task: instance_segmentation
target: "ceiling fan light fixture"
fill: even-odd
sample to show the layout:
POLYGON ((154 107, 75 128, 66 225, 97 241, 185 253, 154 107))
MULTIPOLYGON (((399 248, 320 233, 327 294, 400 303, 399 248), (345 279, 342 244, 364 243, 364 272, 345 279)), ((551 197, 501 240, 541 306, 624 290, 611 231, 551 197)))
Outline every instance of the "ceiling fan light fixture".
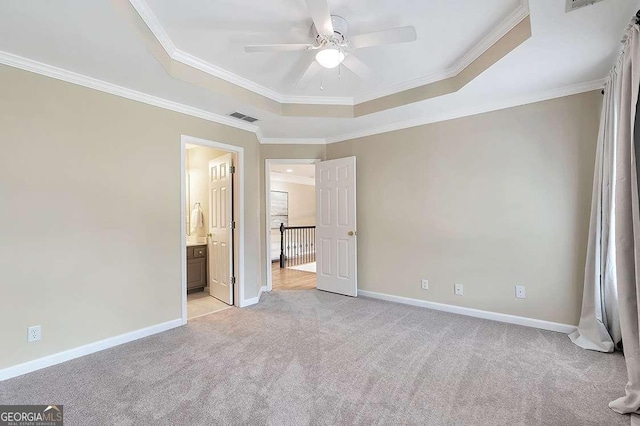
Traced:
POLYGON ((316 59, 319 64, 325 68, 331 69, 336 67, 341 64, 345 57, 344 53, 340 50, 335 48, 327 48, 319 51, 316 55, 316 59))

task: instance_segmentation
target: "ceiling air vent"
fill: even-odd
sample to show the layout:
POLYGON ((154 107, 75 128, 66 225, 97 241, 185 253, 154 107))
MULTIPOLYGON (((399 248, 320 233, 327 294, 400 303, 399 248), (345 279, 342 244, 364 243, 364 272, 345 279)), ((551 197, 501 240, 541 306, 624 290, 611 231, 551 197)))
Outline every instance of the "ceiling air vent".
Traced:
POLYGON ((586 6, 592 5, 603 0, 567 0, 566 3, 566 12, 570 12, 583 7, 586 6))
POLYGON ((230 113, 229 116, 245 121, 252 123, 256 121, 258 121, 258 119, 238 112, 232 112, 234 113, 230 113))

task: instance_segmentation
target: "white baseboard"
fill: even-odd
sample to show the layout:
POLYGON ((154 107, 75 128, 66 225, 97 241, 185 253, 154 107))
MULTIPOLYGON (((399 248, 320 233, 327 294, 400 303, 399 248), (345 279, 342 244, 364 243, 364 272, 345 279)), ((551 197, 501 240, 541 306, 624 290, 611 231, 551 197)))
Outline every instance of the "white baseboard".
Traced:
POLYGON ((565 324, 530 318, 469 308, 416 299, 374 292, 358 289, 358 295, 393 302, 432 309, 447 312, 479 318, 520 325, 530 327, 552 331, 569 334, 576 330, 576 326, 565 324))
POLYGON ((260 298, 262 293, 267 291, 267 287, 265 286, 261 286, 258 294, 256 297, 248 299, 244 299, 244 300, 240 307, 247 307, 259 303, 260 298))
POLYGON ((90 354, 113 347, 159 333, 175 328, 183 325, 183 319, 177 319, 158 324, 91 343, 82 346, 57 353, 0 370, 0 381, 6 380, 15 377, 54 365, 90 354))

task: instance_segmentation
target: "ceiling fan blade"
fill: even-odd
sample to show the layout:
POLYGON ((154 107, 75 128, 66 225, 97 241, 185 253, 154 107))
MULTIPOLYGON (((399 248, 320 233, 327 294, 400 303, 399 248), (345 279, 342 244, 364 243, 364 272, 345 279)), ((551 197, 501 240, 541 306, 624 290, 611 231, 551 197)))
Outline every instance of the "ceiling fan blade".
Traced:
POLYGON ((250 45, 243 47, 246 53, 264 52, 279 51, 292 51, 309 50, 313 48, 314 46, 310 44, 272 44, 270 45, 250 45))
POLYGON ((304 89, 310 82, 321 70, 321 65, 314 59, 307 68, 303 74, 298 80, 295 85, 296 88, 304 89))
POLYGON ((411 25, 406 27, 402 27, 375 32, 352 36, 349 39, 352 47, 357 49, 366 47, 397 43, 411 42, 416 40, 417 36, 415 28, 411 25))
POLYGON ((351 71, 359 77, 365 80, 372 81, 380 81, 381 79, 380 75, 376 73, 373 69, 352 54, 346 57, 342 63, 345 67, 351 71))
POLYGON ((327 0, 306 0, 306 2, 316 29, 320 35, 333 36, 334 32, 331 16, 327 0))

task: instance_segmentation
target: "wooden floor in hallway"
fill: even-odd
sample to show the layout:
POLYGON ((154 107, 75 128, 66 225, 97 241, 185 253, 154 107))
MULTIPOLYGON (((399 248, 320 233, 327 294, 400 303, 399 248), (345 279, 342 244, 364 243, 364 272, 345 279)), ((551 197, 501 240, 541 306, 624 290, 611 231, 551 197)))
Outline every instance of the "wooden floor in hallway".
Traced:
POLYGON ((280 268, 278 262, 272 262, 272 290, 291 290, 312 289, 316 289, 316 274, 312 272, 308 272, 285 268, 280 268))

